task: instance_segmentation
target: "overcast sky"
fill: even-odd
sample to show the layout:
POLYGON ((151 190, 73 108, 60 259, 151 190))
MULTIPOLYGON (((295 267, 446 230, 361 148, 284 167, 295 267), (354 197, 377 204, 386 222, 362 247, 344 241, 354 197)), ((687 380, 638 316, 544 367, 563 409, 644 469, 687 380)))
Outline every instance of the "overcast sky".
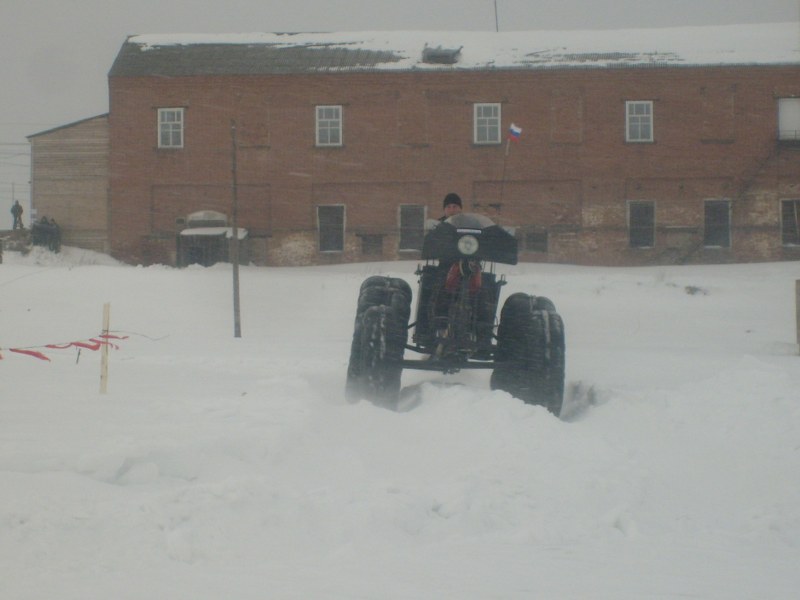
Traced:
POLYGON ((11 184, 15 183, 15 197, 26 204, 29 192, 29 160, 26 136, 108 111, 106 74, 127 34, 200 32, 204 33, 389 30, 451 30, 494 31, 496 3, 499 30, 647 28, 694 25, 800 21, 800 0, 495 0, 256 0, 0 0, 0 219, 0 228, 10 226, 11 184))

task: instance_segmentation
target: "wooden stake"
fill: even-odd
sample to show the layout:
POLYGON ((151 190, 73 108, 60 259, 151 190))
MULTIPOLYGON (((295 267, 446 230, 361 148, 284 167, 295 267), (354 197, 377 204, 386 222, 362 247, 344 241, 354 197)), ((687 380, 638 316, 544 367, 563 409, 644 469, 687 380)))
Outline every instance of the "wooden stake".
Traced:
MULTIPOLYGON (((108 369, 109 343, 101 344, 101 364, 100 387, 100 393, 103 394, 107 393, 108 377, 108 369)), ((110 303, 105 303, 103 309, 103 320, 102 331, 104 335, 108 335, 109 331, 110 315, 110 303)))

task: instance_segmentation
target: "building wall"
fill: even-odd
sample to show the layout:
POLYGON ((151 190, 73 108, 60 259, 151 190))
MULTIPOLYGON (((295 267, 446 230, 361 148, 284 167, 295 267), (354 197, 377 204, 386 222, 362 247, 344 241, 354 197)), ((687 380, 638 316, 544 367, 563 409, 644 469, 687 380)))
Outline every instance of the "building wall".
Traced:
POLYGON ((107 115, 102 115, 29 137, 31 148, 32 206, 38 218, 45 217, 55 220, 62 228, 62 243, 69 245, 108 253, 110 249, 108 238, 109 134, 107 115))
POLYGON ((466 209, 486 214, 502 225, 515 227, 523 241, 527 231, 543 229, 548 233, 548 252, 522 250, 521 260, 611 265, 796 259, 794 248, 781 247, 779 199, 800 197, 800 154, 797 147, 777 144, 777 97, 800 96, 800 67, 596 69, 366 73, 241 77, 110 78, 110 167, 112 252, 133 262, 173 262, 178 219, 199 209, 232 213, 232 122, 236 121, 238 224, 250 231, 251 257, 264 264, 313 264, 380 259, 415 258, 417 253, 397 251, 399 204, 425 204, 430 217, 439 217, 443 195, 454 190, 462 196, 466 209), (473 103, 501 102, 503 130, 512 122, 524 128, 520 143, 473 145, 473 103), (703 200, 730 199, 732 207, 732 248, 703 248, 703 200), (345 251, 332 253, 318 251, 316 205, 341 203, 346 209, 345 251), (656 243, 652 249, 629 248, 627 204, 636 200, 653 200, 656 207, 656 243), (625 143, 625 100, 654 101, 654 143, 625 143), (343 147, 315 148, 315 105, 343 105, 343 147), (157 108, 185 107, 185 146, 179 150, 157 149, 157 108), (363 254, 363 236, 380 236, 380 254, 363 254))

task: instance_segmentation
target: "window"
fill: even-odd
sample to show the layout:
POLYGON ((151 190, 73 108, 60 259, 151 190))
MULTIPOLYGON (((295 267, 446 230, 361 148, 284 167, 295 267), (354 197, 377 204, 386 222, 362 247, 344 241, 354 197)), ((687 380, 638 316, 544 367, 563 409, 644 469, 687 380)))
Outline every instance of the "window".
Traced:
POLYGON ((369 256, 382 256, 382 248, 383 236, 378 234, 364 234, 360 236, 361 238, 361 249, 362 255, 369 256))
POLYGON ((653 142, 653 101, 626 101, 626 142, 653 142))
POLYGON ((650 248, 654 246, 655 224, 655 203, 652 201, 630 201, 628 207, 629 242, 630 248, 650 248))
POLYGON ((795 199, 791 200, 781 200, 781 219, 782 245, 800 245, 800 200, 795 199))
POLYGON ((541 228, 526 231, 524 240, 525 242, 525 250, 532 252, 537 252, 546 253, 548 250, 548 233, 546 229, 541 228))
POLYGON ((500 104, 474 104, 474 144, 497 144, 501 143, 500 129, 501 111, 500 104))
POLYGON ((319 231, 319 251, 326 252, 343 251, 344 247, 344 225, 345 207, 342 205, 326 205, 317 207, 317 211, 319 231))
POLYGON ((342 106, 316 106, 316 146, 342 146, 342 106))
POLYGON ((778 106, 778 120, 779 140, 788 141, 800 141, 800 98, 780 98, 778 106))
POLYGON ((400 205, 400 229, 399 250, 421 250, 423 241, 424 231, 425 207, 420 205, 400 205))
POLYGON ((704 203, 704 247, 719 247, 726 248, 730 247, 730 200, 706 200, 704 203))
POLYGON ((158 110, 158 148, 183 148, 184 108, 162 108, 158 110))

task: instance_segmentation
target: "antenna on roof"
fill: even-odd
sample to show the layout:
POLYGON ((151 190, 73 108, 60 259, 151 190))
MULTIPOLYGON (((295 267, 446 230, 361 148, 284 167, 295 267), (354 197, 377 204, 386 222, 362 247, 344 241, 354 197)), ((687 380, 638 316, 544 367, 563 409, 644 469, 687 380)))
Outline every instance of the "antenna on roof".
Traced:
POLYGON ((497 0, 494 0, 495 23, 496 28, 496 32, 499 32, 498 10, 497 7, 497 0))

